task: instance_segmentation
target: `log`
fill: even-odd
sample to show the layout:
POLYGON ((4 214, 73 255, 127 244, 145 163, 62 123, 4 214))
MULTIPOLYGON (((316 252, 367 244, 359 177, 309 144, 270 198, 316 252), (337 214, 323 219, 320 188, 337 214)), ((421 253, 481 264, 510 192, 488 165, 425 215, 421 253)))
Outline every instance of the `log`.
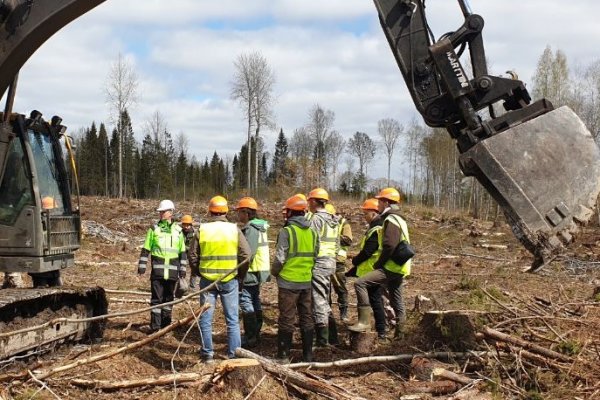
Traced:
POLYGON ((443 368, 434 368, 432 372, 432 376, 434 380, 438 380, 438 378, 442 378, 445 380, 449 380, 458 383, 462 385, 468 385, 474 382, 474 380, 464 375, 453 372, 443 368))
POLYGON ((439 361, 418 356, 413 358, 410 364, 410 375, 414 376, 417 380, 424 381, 430 381, 434 380, 433 371, 436 369, 443 369, 447 370, 455 368, 450 364, 443 363, 439 361))
POLYGON ((397 382, 400 389, 399 395, 401 396, 409 394, 424 393, 435 395, 444 395, 453 393, 460 389, 460 385, 452 381, 441 381, 425 382, 417 381, 397 382))
POLYGON ((500 332, 486 326, 482 328, 482 333, 486 336, 495 340, 508 343, 519 346, 534 353, 536 353, 553 359, 571 363, 574 361, 571 357, 554 351, 519 338, 500 332))
POLYGON ((377 336, 377 332, 361 332, 349 331, 349 336, 350 346, 351 350, 359 354, 365 355, 368 354, 372 354, 376 342, 377 336))
POLYGON ((196 373, 180 373, 176 374, 163 375, 155 378, 146 378, 134 380, 126 380, 120 381, 108 380, 96 380, 74 379, 68 381, 72 384, 79 387, 93 389, 99 389, 107 391, 142 387, 151 386, 162 386, 171 385, 175 383, 179 384, 187 382, 207 381, 210 380, 210 375, 204 375, 196 373))
POLYGON ((268 359, 250 351, 239 347, 236 351, 236 356, 246 358, 252 358, 258 361, 267 372, 276 376, 285 382, 288 382, 299 387, 321 395, 336 399, 344 399, 351 400, 356 399, 365 400, 363 397, 341 390, 324 380, 320 381, 306 376, 283 365, 278 364, 268 359))

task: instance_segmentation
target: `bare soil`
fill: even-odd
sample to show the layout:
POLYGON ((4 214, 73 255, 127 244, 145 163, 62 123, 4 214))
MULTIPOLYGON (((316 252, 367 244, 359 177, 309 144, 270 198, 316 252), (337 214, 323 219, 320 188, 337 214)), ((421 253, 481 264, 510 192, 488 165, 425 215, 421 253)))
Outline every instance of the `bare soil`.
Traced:
MULTIPOLYGON (((518 350, 512 352, 491 340, 480 341, 475 350, 490 351, 490 356, 455 362, 467 375, 479 381, 471 388, 461 393, 436 398, 600 399, 600 329, 600 228, 587 226, 566 253, 536 274, 525 273, 533 258, 514 238, 506 224, 474 220, 466 216, 419 207, 404 206, 403 211, 410 227, 411 240, 418 252, 413 263, 413 272, 403 289, 408 316, 406 338, 377 345, 374 356, 452 350, 453 337, 446 341, 431 340, 420 327, 424 304, 428 309, 482 311, 489 312, 485 325, 572 357, 573 363, 554 368, 548 363, 538 363, 522 358, 518 350), (415 298, 420 295, 430 300, 415 307, 415 298)), ((202 364, 199 359, 200 338, 197 327, 181 327, 148 346, 53 376, 44 382, 59 398, 82 399, 93 398, 106 399, 194 399, 244 399, 248 393, 223 386, 189 385, 147 387, 109 392, 79 388, 72 383, 72 379, 114 380, 151 378, 176 372, 195 372, 210 375, 216 366, 202 364)), ((90 228, 84 237, 82 249, 76 254, 76 267, 63 272, 64 283, 70 286, 101 286, 107 289, 149 291, 149 276, 137 277, 136 265, 145 232, 156 219, 155 201, 120 200, 88 197, 82 201, 82 218, 90 228), (99 234, 98 224, 105 226, 109 233, 99 234), (115 232, 114 241, 110 243, 110 232, 115 232)), ((108 320, 102 342, 61 347, 50 353, 38 354, 23 360, 0 364, 0 375, 20 372, 26 368, 44 370, 111 350, 146 337, 149 312, 129 317, 108 320)), ((399 382, 412 380, 408 362, 313 370, 309 372, 368 399, 397 399, 408 393, 401 393, 399 382)), ((260 346, 252 350, 270 359, 276 356, 277 310, 277 288, 272 281, 262 288, 265 319, 260 346)), ((252 394, 251 399, 320 398, 316 395, 290 387, 269 376, 252 394)), ((4 383, 0 396, 18 398, 56 398, 50 391, 30 381, 22 385, 4 383)), ((330 361, 358 357, 348 347, 346 327, 340 323, 342 346, 315 350, 315 361, 330 361)), ((357 204, 335 204, 350 220, 357 245, 366 229, 357 204)), ((109 313, 142 308, 144 304, 128 302, 124 299, 146 300, 150 297, 109 293, 109 313)), ((217 358, 226 355, 226 330, 220 305, 216 310, 213 336, 217 358)), ((270 239, 274 242, 281 223, 280 204, 268 203, 262 215, 271 222, 270 239)), ((197 221, 207 212, 203 204, 183 202, 177 206, 183 213, 192 213, 197 221)), ((173 319, 184 318, 196 304, 175 305, 173 319)), ((293 361, 301 360, 300 337, 294 337, 293 361)), ((351 278, 348 283, 351 304, 356 305, 351 278)), ((355 307, 351 306, 351 319, 356 317, 355 307)), ((432 398, 429 394, 414 398, 432 398)), ((359 251, 354 245, 350 254, 359 251)))

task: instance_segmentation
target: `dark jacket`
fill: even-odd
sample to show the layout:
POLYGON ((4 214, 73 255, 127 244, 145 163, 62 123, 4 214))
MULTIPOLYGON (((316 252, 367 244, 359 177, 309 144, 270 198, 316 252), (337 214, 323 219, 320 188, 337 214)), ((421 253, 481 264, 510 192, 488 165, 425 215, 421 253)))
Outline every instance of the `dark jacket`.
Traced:
MULTIPOLYGON (((238 269, 237 274, 238 280, 242 281, 244 278, 247 272, 251 255, 251 251, 247 241, 245 238, 243 233, 238 228, 238 269)), ((198 269, 200 260, 202 256, 198 237, 200 230, 198 230, 190 244, 188 251, 190 265, 192 269, 198 269)), ((211 216, 207 222, 220 221, 229 222, 225 216, 211 216)))
POLYGON ((381 269, 390 258, 396 248, 402 239, 402 232, 397 226, 392 223, 385 223, 385 220, 389 215, 394 214, 402 217, 399 207, 397 205, 393 205, 385 211, 380 217, 383 222, 382 243, 381 255, 374 265, 374 269, 381 269))
MULTIPOLYGON (((268 225, 267 221, 256 218, 247 223, 241 230, 248 242, 251 252, 251 257, 250 264, 252 263, 258 248, 259 234, 267 231, 268 225)), ((260 272, 249 272, 247 273, 243 282, 245 286, 252 286, 268 281, 270 275, 270 271, 262 271, 260 272)))

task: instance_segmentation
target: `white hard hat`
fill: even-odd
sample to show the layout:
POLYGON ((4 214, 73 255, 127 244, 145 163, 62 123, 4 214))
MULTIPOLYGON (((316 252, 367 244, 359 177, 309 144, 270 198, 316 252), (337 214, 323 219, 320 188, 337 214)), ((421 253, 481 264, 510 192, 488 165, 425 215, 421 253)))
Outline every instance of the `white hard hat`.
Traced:
POLYGON ((175 207, 174 203, 170 200, 162 200, 159 204, 157 211, 162 211, 173 210, 176 208, 175 207))

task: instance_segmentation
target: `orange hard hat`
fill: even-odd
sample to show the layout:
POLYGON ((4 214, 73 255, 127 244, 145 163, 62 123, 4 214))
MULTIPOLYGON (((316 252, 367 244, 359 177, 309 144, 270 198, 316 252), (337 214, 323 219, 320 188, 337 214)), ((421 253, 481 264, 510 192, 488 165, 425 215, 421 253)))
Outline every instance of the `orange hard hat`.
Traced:
POLYGON ((305 211, 307 207, 307 200, 298 195, 294 195, 286 200, 285 204, 285 208, 290 210, 301 211, 305 211))
POLYGON ((227 213, 229 210, 227 201, 224 197, 220 196, 214 196, 214 197, 210 199, 209 206, 209 211, 213 213, 227 213))
POLYGON ((370 198, 366 200, 365 200, 362 206, 361 207, 362 210, 367 210, 378 211, 378 206, 379 200, 375 198, 370 198))
POLYGON ((245 208, 256 210, 258 209, 258 205, 255 199, 251 197, 242 197, 244 198, 240 199, 237 205, 236 209, 245 208))
POLYGON ((400 195, 398 191, 394 188, 386 188, 381 190, 377 196, 374 196, 378 199, 386 199, 392 201, 396 203, 400 202, 400 195))
POLYGON ((325 189, 321 188, 316 188, 312 190, 311 190, 308 196, 308 199, 319 199, 329 201, 329 197, 328 193, 325 189))
POLYGON ((179 221, 183 224, 193 224, 193 217, 190 215, 184 215, 181 219, 181 221, 179 221))
POLYGON ((45 196, 47 197, 43 197, 41 202, 43 210, 44 209, 53 209, 56 207, 56 203, 54 198, 50 196, 45 196))

